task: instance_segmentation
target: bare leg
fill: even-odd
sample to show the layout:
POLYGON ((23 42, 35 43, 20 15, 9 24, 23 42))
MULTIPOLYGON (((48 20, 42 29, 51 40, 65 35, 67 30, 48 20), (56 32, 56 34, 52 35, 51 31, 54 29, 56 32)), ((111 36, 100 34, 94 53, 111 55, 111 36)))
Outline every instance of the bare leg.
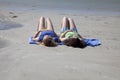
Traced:
POLYGON ((45 18, 43 17, 41 17, 39 21, 37 31, 39 31, 43 29, 44 27, 45 29, 45 18))
POLYGON ((73 30, 75 30, 77 33, 77 29, 74 21, 72 21, 74 20, 70 18, 68 19, 69 21, 70 29, 73 30))
POLYGON ((47 30, 51 30, 54 31, 53 25, 51 19, 49 18, 47 18, 46 21, 47 30))
POLYGON ((69 25, 68 18, 66 17, 64 17, 62 21, 62 27, 61 25, 62 28, 67 27, 69 29, 70 28, 69 25))
POLYGON ((37 31, 35 34, 34 38, 38 37, 39 34, 42 29, 45 28, 45 18, 43 17, 41 17, 38 24, 37 31))

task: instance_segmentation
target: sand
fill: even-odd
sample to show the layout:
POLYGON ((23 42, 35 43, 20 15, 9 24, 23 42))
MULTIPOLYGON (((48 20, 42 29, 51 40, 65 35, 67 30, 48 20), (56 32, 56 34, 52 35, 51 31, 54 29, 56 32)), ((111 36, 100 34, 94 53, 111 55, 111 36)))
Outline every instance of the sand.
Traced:
POLYGON ((1 10, 0 13, 0 80, 120 80, 120 48, 120 16, 118 15, 88 15, 72 14, 60 13, 56 12, 42 13, 31 11, 17 11, 1 10), (39 20, 40 16, 49 17, 50 17, 54 25, 55 30, 58 34, 60 31, 60 27, 61 21, 64 16, 70 17, 74 19, 77 26, 79 32, 83 37, 88 38, 97 38, 101 40, 102 45, 94 47, 89 46, 83 49, 77 48, 67 47, 63 45, 60 45, 56 47, 47 47, 39 45, 29 44, 27 39, 31 36, 33 36, 36 30, 38 20, 39 20))

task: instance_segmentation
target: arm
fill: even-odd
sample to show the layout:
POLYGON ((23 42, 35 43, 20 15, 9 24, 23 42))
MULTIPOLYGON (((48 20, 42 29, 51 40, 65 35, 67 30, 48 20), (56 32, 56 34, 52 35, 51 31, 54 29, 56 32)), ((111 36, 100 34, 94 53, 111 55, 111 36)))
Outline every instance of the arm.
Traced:
POLYGON ((34 37, 32 38, 34 41, 38 41, 39 37, 34 37))
POLYGON ((61 37, 59 37, 61 41, 64 41, 68 38, 65 38, 65 34, 68 32, 71 32, 73 30, 68 30, 66 31, 59 36, 61 37))
POLYGON ((62 42, 66 40, 68 38, 60 38, 62 37, 58 38, 61 40, 59 41, 63 41, 62 42))
POLYGON ((78 39, 83 40, 83 37, 79 34, 79 35, 80 38, 78 39))
POLYGON ((42 36, 41 31, 38 31, 38 33, 37 31, 35 35, 32 39, 35 41, 39 41, 40 35, 42 38, 41 34, 42 36))
POLYGON ((62 37, 62 38, 66 36, 64 35, 68 32, 72 32, 72 30, 68 30, 66 31, 59 36, 62 37))
POLYGON ((41 31, 37 31, 39 32, 36 32, 34 38, 38 37, 38 36, 41 31))

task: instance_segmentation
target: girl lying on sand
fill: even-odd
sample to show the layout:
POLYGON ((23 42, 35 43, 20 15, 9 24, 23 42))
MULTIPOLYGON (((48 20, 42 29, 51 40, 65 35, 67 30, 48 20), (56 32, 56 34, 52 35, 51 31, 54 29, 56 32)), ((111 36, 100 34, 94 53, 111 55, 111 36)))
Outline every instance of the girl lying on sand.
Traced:
POLYGON ((39 22, 38 25, 37 31, 35 35, 32 39, 33 40, 38 42, 42 44, 43 45, 50 47, 57 46, 57 42, 59 42, 60 41, 58 36, 57 35, 54 31, 53 25, 50 19, 51 18, 46 18, 46 22, 44 17, 41 17, 39 22), (46 23, 46 24, 45 25, 45 23, 46 23))
POLYGON ((77 31, 76 25, 75 24, 73 20, 73 19, 65 17, 64 17, 62 21, 62 25, 61 30, 60 39, 64 44, 68 46, 75 47, 84 48, 86 45, 83 38, 77 31))

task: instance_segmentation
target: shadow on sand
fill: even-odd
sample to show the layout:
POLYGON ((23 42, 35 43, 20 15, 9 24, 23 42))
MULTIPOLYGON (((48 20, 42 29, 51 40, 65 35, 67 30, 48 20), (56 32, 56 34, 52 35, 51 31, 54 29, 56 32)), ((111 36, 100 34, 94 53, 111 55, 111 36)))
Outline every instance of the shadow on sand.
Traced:
POLYGON ((15 22, 9 21, 3 21, 5 22, 0 22, 0 30, 7 30, 15 28, 19 28, 23 26, 23 25, 20 24, 15 22))
MULTIPOLYGON (((0 30, 7 30, 17 28, 23 27, 21 26, 24 26, 20 24, 15 22, 9 21, 0 21, 0 30)), ((9 45, 9 41, 5 40, 1 38, 0 39, 0 49, 8 46, 9 45)))

